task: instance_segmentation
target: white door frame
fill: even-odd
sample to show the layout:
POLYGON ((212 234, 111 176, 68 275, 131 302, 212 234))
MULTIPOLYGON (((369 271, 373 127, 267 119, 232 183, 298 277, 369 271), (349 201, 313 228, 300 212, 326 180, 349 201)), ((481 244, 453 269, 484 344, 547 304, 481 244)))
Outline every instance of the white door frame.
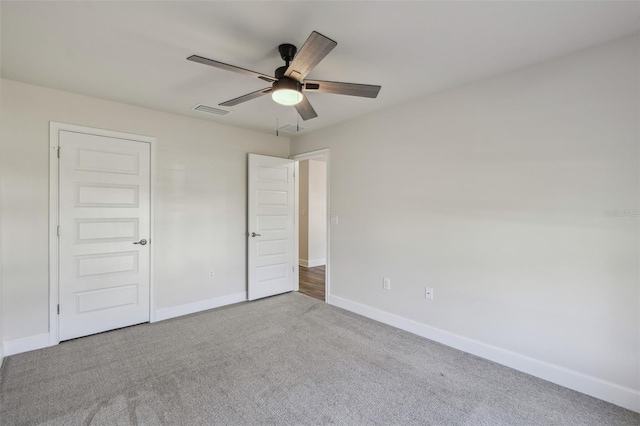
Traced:
POLYGON ((149 239, 150 261, 149 268, 150 292, 149 296, 150 322, 155 322, 154 283, 154 256, 155 232, 154 220, 156 165, 156 149, 157 139, 154 137, 137 135, 100 129, 55 122, 50 122, 49 184, 49 345, 59 345, 59 329, 57 307, 59 300, 59 244, 57 232, 59 223, 59 147, 60 131, 66 131, 128 140, 149 143, 151 160, 150 169, 150 232, 149 239))
POLYGON ((327 220, 326 229, 326 256, 325 279, 325 303, 330 303, 330 232, 331 228, 330 191, 330 149, 328 148, 314 151, 293 155, 288 158, 295 160, 295 177, 294 181, 295 185, 295 205, 296 225, 294 230, 295 234, 294 250, 296 270, 298 271, 295 275, 295 290, 299 292, 299 271, 298 265, 299 253, 299 165, 299 161, 309 159, 320 156, 325 156, 326 160, 326 222, 327 220))

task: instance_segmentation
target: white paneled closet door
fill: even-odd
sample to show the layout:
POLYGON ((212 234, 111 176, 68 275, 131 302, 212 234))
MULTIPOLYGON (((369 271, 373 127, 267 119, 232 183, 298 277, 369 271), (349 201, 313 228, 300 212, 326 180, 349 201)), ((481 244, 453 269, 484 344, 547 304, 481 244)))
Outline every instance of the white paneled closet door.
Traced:
POLYGON ((150 261, 149 251, 150 219, 150 143, 67 131, 60 131, 59 192, 59 340, 65 340, 149 321, 150 261))

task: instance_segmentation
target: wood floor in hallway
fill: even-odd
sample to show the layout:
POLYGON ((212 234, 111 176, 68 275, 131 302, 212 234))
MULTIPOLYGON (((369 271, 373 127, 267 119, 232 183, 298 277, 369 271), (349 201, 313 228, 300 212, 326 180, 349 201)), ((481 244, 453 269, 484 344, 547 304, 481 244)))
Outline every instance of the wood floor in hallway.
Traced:
POLYGON ((299 291, 304 294, 320 300, 325 301, 325 266, 320 266, 308 268, 299 265, 299 291))

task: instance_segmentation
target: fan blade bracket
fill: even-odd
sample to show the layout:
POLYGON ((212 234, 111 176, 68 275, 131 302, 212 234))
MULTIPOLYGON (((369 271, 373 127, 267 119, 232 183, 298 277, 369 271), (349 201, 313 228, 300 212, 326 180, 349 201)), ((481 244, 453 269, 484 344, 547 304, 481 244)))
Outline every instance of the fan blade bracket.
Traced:
POLYGON ((299 81, 299 82, 303 80, 303 78, 302 74, 297 71, 293 70, 290 74, 290 78, 292 78, 297 81, 299 81))
POLYGON ((313 80, 305 81, 303 90, 324 93, 336 94, 371 98, 376 98, 382 86, 364 84, 337 82, 313 80))

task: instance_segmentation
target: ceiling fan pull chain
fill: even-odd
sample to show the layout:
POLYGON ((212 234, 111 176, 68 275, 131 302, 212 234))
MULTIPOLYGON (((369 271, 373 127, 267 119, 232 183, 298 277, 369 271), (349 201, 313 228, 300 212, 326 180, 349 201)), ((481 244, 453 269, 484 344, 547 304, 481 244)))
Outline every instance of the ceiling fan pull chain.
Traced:
POLYGON ((279 110, 277 102, 276 105, 276 136, 279 136, 279 110))

